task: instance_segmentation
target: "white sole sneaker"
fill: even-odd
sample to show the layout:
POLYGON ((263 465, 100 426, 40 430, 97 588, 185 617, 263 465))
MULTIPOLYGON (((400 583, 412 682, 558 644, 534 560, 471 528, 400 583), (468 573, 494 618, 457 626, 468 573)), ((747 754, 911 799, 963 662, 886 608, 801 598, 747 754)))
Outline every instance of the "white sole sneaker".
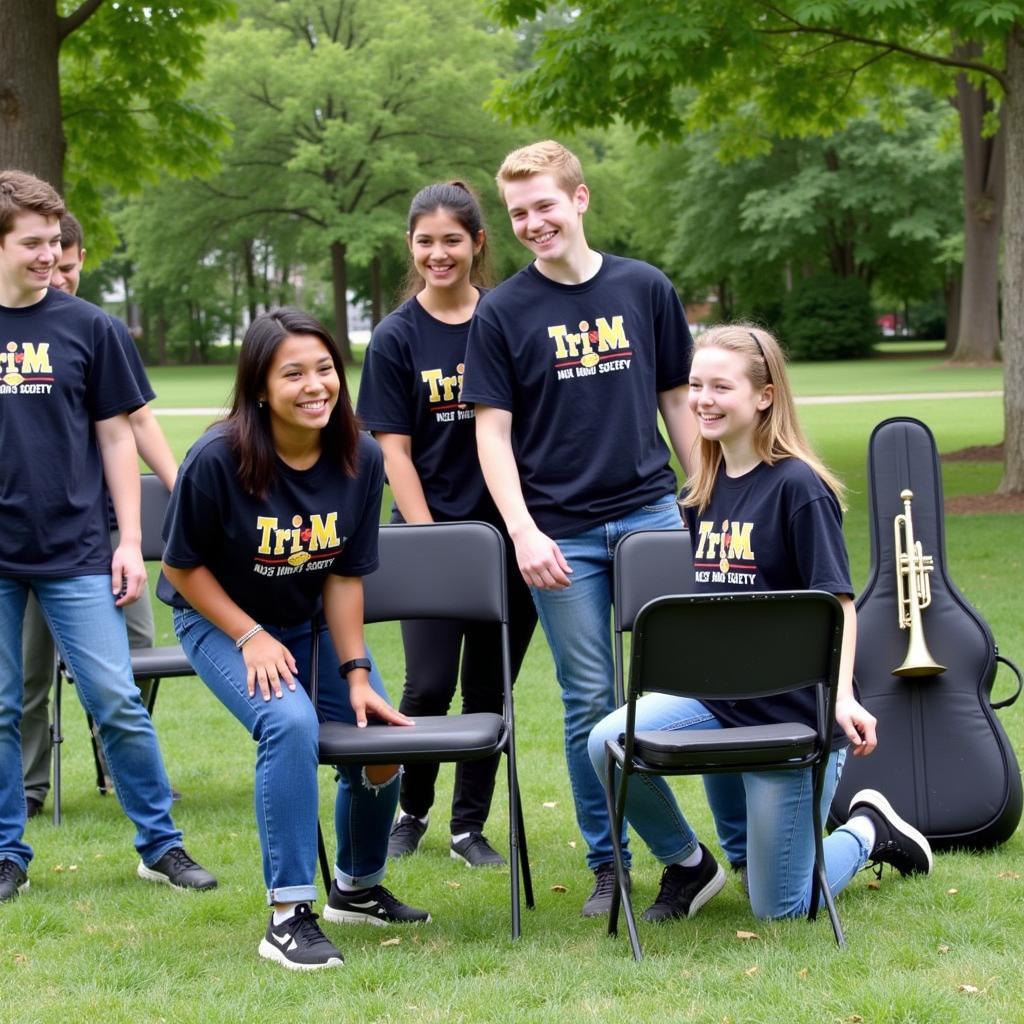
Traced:
POLYGON ((927 873, 931 873, 933 866, 933 857, 930 845, 926 837, 918 830, 898 814, 887 799, 881 792, 871 789, 866 789, 856 792, 851 800, 848 819, 854 815, 858 806, 867 805, 885 818, 889 826, 915 843, 927 854, 927 873))
POLYGON ((718 863, 716 873, 713 877, 695 896, 691 902, 687 915, 688 919, 694 917, 700 910, 707 903, 724 888, 727 879, 724 869, 718 863))
POLYGON ((260 957, 277 963, 290 970, 299 971, 311 971, 344 966, 344 961, 338 958, 332 957, 327 962, 320 964, 310 964, 298 963, 290 960, 276 947, 270 943, 264 938, 260 943, 258 950, 260 957))

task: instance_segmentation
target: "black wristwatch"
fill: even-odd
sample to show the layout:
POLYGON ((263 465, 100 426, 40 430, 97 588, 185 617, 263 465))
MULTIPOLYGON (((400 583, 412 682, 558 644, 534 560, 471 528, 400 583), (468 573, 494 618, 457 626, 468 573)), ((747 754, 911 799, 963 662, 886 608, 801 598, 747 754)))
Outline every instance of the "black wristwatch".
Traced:
POLYGON ((361 657, 349 660, 339 666, 339 674, 342 678, 347 680, 348 673, 356 669, 361 669, 372 670, 372 663, 369 658, 361 657))

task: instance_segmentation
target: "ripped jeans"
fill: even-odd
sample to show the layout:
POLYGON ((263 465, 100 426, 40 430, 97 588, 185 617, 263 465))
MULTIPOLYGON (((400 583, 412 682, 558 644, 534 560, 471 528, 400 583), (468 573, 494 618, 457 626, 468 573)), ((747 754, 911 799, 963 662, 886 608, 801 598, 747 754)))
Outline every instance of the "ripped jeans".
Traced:
MULTIPOLYGON (((284 644, 296 660, 301 685, 293 692, 282 686, 283 697, 264 701, 257 686, 254 697, 248 695, 245 663, 233 640, 194 610, 174 609, 174 630, 196 673, 257 742, 254 798, 268 904, 316 900, 317 824, 318 715, 327 720, 354 722, 346 682, 339 676, 337 656, 326 626, 322 624, 319 645, 318 706, 315 710, 305 688, 308 684, 311 634, 309 624, 285 628, 266 626, 267 632, 284 644)), ((335 803, 337 846, 335 877, 342 884, 355 887, 373 886, 384 878, 389 833, 399 795, 399 773, 382 786, 369 783, 360 767, 342 768, 335 803)), ((370 676, 373 689, 387 697, 375 666, 370 676)))

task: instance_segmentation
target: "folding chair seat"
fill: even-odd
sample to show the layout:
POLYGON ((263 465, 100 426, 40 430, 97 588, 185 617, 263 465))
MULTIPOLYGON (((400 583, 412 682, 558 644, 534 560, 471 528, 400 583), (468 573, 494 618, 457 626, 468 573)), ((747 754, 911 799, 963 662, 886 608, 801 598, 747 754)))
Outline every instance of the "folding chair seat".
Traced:
MULTIPOLYGON (((616 934, 620 904, 624 910, 633 956, 638 962, 642 957, 619 838, 625 814, 627 783, 632 774, 673 775, 811 769, 813 781, 812 826, 816 854, 808 919, 816 918, 819 893, 825 903, 839 947, 846 945, 825 872, 820 803, 831 746, 843 627, 842 607, 833 595, 814 591, 745 594, 671 595, 651 599, 638 611, 633 628, 625 733, 605 743, 605 789, 612 830, 617 885, 609 917, 609 934, 616 934), (752 727, 654 732, 636 732, 636 702, 645 693, 656 692, 700 699, 743 699, 771 696, 813 685, 816 692, 816 720, 814 729, 803 723, 783 723, 752 727)), ((624 577, 634 573, 627 548, 616 562, 616 572, 624 577)))
MULTIPOLYGON (((504 546, 501 535, 492 525, 476 522, 388 525, 380 528, 378 570, 364 578, 364 621, 368 623, 406 619, 454 619, 496 623, 500 627, 504 700, 503 714, 478 713, 465 715, 417 716, 415 726, 395 727, 377 723, 361 729, 347 723, 324 721, 320 725, 319 758, 322 765, 408 764, 418 762, 457 762, 477 759, 505 752, 509 795, 509 856, 513 939, 520 936, 520 868, 527 907, 534 907, 533 893, 517 778, 504 546)), ((313 623, 310 693, 316 704, 319 631, 313 623)), ((325 886, 329 892, 332 874, 322 834, 318 824, 319 855, 325 886)))
MULTIPOLYGON (((149 680, 153 682, 146 708, 152 715, 161 679, 196 675, 181 646, 171 645, 132 649, 130 653, 133 675, 137 684, 149 680)), ((162 529, 170 492, 155 474, 141 474, 141 548, 144 562, 161 562, 164 548, 162 529)), ((53 748, 53 782, 54 802, 53 819, 55 824, 61 823, 61 746, 63 739, 61 728, 61 680, 74 681, 59 658, 55 667, 52 734, 53 748)), ((107 792, 104 774, 92 730, 92 720, 87 715, 97 776, 97 785, 101 793, 107 792)))

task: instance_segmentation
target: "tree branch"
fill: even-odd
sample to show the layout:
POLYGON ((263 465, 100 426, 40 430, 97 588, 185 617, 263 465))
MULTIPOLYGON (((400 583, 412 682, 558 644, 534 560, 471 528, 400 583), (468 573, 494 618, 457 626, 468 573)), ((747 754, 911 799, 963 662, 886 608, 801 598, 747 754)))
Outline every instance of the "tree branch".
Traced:
POLYGON ((787 35, 795 32, 810 35, 824 35, 839 40, 902 54, 923 61, 954 68, 981 73, 996 80, 1005 90, 1007 85, 1004 72, 997 68, 984 62, 948 57, 913 48, 890 40, 871 38, 836 28, 808 26, 772 3, 761 4, 783 20, 789 23, 789 27, 776 29, 766 28, 754 29, 760 35, 787 35))
POLYGON ((105 0, 83 0, 79 7, 66 16, 57 18, 58 38, 60 42, 75 31, 91 17, 105 0))

